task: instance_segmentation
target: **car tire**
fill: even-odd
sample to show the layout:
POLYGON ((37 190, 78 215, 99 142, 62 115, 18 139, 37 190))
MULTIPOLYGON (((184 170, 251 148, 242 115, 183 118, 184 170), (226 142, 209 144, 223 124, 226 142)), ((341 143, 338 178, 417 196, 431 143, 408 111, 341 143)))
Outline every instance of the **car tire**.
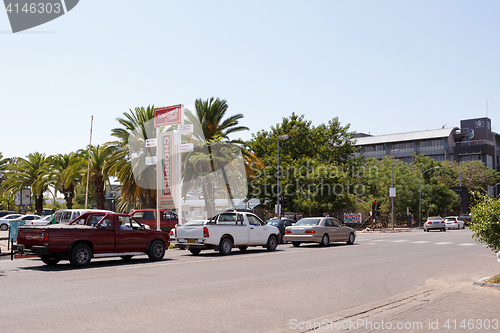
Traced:
POLYGON ((0 230, 3 231, 7 231, 9 227, 7 224, 3 223, 2 225, 1 223, 0 230))
POLYGON ((270 235, 272 236, 269 236, 266 246, 266 249, 269 251, 275 251, 278 245, 278 238, 274 235, 270 235))
POLYGON ((324 234, 321 241, 319 245, 323 247, 325 247, 329 245, 329 236, 326 234, 324 234))
POLYGON ((238 247, 241 252, 245 252, 247 250, 248 246, 242 246, 238 247))
POLYGON ((70 261, 73 266, 78 267, 83 267, 87 266, 90 262, 93 254, 91 249, 88 245, 84 244, 78 244, 72 249, 71 254, 70 261))
POLYGON ((294 247, 299 247, 301 243, 300 242, 292 241, 293 248, 294 247))
POLYGON ((41 255, 41 261, 50 266, 55 266, 61 259, 61 257, 56 255, 41 255))
POLYGON ((225 256, 230 254, 233 246, 233 243, 231 239, 227 237, 225 237, 220 241, 219 248, 219 252, 220 254, 225 256))
POLYGON ((199 249, 193 248, 195 249, 190 249, 188 250, 192 253, 191 254, 195 255, 199 255, 201 251, 201 249, 199 249))
POLYGON ((158 261, 163 259, 165 252, 165 247, 164 243, 160 240, 154 240, 151 244, 148 253, 148 257, 153 261, 158 261))
POLYGON ((351 232, 347 241, 346 242, 347 245, 351 245, 354 244, 355 238, 354 233, 351 232))

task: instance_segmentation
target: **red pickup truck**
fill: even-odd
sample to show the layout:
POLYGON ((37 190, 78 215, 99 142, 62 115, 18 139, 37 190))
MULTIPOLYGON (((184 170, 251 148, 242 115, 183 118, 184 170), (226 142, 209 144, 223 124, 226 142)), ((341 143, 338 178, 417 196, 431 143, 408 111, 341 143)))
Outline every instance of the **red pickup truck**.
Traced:
POLYGON ((22 254, 37 254, 46 265, 55 265, 62 259, 69 259, 74 266, 81 267, 88 265, 92 258, 102 257, 119 256, 128 261, 132 256, 146 254, 154 261, 160 260, 164 257, 165 251, 169 245, 169 236, 167 232, 152 230, 137 221, 129 215, 123 214, 100 212, 89 212, 80 216, 68 224, 56 224, 44 226, 19 227, 17 238, 17 250, 22 254))

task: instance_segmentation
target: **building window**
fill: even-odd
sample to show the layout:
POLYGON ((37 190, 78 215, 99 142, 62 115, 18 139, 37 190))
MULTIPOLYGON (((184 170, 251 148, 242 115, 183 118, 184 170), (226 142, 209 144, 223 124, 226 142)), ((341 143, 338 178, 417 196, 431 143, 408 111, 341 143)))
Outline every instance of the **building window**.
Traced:
POLYGON ((398 143, 392 144, 392 148, 391 149, 392 151, 396 151, 396 153, 411 153, 415 151, 414 147, 413 142, 401 142, 403 143, 398 143))
POLYGON ((439 155, 429 155, 429 157, 431 157, 434 161, 438 162, 440 161, 444 161, 445 159, 445 155, 443 154, 439 155))
POLYGON ((419 146, 419 151, 429 151, 440 150, 444 149, 443 139, 432 139, 432 140, 428 140, 420 141, 419 146))
POLYGON ((468 155, 463 155, 459 156, 458 160, 459 162, 460 163, 468 161, 481 161, 481 155, 479 154, 472 154, 468 155))
POLYGON ((378 144, 380 145, 372 145, 364 146, 364 155, 366 156, 370 156, 385 155, 385 149, 383 144, 378 144))

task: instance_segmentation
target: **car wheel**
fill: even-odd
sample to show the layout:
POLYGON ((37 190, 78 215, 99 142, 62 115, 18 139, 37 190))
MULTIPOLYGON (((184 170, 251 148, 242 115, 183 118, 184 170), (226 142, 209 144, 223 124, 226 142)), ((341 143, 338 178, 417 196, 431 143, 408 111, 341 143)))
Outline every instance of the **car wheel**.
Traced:
POLYGON ((48 265, 51 266, 55 266, 61 259, 62 258, 56 255, 50 256, 52 255, 41 255, 41 257, 40 257, 42 261, 43 262, 48 265))
POLYGON ((159 240, 154 240, 151 244, 148 253, 148 257, 153 261, 158 261, 162 259, 163 259, 165 252, 165 246, 163 242, 159 240))
POLYGON ((276 236, 272 235, 270 235, 266 247, 268 251, 273 251, 277 248, 278 244, 278 238, 276 236))
POLYGON ((294 247, 299 247, 301 243, 300 242, 292 241, 293 248, 294 247))
POLYGON ((346 243, 349 245, 355 244, 354 243, 355 238, 353 233, 351 232, 348 239, 346 243))
POLYGON ((130 261, 133 256, 131 255, 127 255, 125 256, 121 256, 121 259, 125 261, 130 261))
POLYGON ((7 231, 8 229, 8 225, 4 223, 5 224, 1 224, 0 229, 2 231, 7 231))
POLYGON ((233 245, 233 244, 230 238, 226 237, 220 241, 219 247, 219 251, 221 255, 229 255, 231 252, 233 245))
POLYGON ((193 248, 195 249, 190 249, 188 250, 192 253, 190 254, 197 255, 201 252, 201 249, 199 249, 193 248))
POLYGON ((70 261, 73 266, 78 267, 83 267, 87 266, 90 262, 92 257, 92 251, 88 245, 84 244, 78 244, 72 249, 71 254, 70 261))
POLYGON ((239 249, 241 252, 245 252, 247 250, 248 246, 240 246, 239 249))
POLYGON ((324 247, 329 245, 329 236, 326 234, 324 234, 320 243, 320 246, 324 247))

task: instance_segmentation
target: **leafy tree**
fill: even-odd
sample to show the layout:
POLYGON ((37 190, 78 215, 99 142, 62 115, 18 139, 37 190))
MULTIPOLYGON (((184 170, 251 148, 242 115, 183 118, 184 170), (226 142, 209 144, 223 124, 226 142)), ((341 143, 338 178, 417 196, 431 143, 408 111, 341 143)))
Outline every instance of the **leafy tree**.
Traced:
POLYGON ((9 172, 9 177, 6 181, 6 186, 10 189, 14 191, 24 188, 31 187, 32 195, 34 197, 35 205, 35 210, 37 214, 41 214, 43 209, 43 195, 49 184, 49 180, 46 176, 47 172, 47 159, 45 155, 37 152, 28 154, 27 159, 19 158, 15 164, 10 164, 8 168, 9 172))
POLYGON ((336 117, 327 123, 315 127, 302 116, 293 113, 289 118, 283 118, 282 122, 272 127, 270 131, 260 131, 252 135, 252 139, 246 144, 265 165, 264 170, 256 170, 254 179, 249 179, 249 192, 251 196, 259 198, 263 202, 268 202, 273 206, 277 203, 278 153, 278 137, 286 134, 290 137, 286 140, 280 140, 279 169, 281 194, 287 201, 287 210, 296 211, 302 211, 310 215, 319 215, 346 209, 352 206, 355 198, 356 175, 354 171, 359 161, 351 157, 356 150, 353 139, 354 133, 348 131, 350 125, 342 126, 336 117))
POLYGON ((472 208, 471 213, 474 222, 470 228, 472 229, 474 238, 480 242, 486 244, 487 247, 496 252, 500 252, 500 198, 494 199, 485 194, 480 194, 480 192, 476 192, 477 200, 478 203, 472 208))
POLYGON ((50 182, 54 187, 56 192, 58 191, 63 194, 66 202, 66 206, 69 210, 73 208, 73 200, 75 196, 75 186, 80 183, 86 170, 86 165, 82 156, 80 156, 72 152, 68 154, 60 154, 53 156, 49 156, 48 161, 48 175, 50 182))
POLYGON ((145 141, 148 139, 156 138, 156 130, 153 125, 154 113, 155 105, 151 105, 146 108, 142 107, 138 107, 128 112, 123 113, 124 118, 116 118, 122 127, 112 129, 112 134, 110 134, 118 140, 108 143, 115 149, 110 161, 110 172, 117 177, 121 185, 121 195, 117 202, 117 207, 119 211, 128 211, 133 208, 149 208, 156 207, 156 171, 155 166, 146 166, 146 157, 156 156, 156 149, 152 148, 146 148, 145 141))
POLYGON ((200 185, 203 196, 208 217, 215 213, 214 207, 217 191, 222 189, 218 187, 216 171, 220 171, 225 189, 222 193, 227 193, 231 200, 238 191, 233 180, 237 179, 241 181, 236 161, 240 158, 245 170, 248 174, 253 174, 253 167, 262 167, 260 160, 249 150, 245 146, 241 140, 231 140, 228 135, 249 129, 238 124, 243 117, 242 113, 226 117, 228 106, 226 100, 212 97, 206 100, 196 99, 194 112, 186 109, 186 115, 189 123, 193 124, 194 130, 190 140, 195 146, 193 152, 184 154, 182 162, 183 168, 183 181, 184 185, 183 192, 187 192, 189 186, 192 188, 200 185))

